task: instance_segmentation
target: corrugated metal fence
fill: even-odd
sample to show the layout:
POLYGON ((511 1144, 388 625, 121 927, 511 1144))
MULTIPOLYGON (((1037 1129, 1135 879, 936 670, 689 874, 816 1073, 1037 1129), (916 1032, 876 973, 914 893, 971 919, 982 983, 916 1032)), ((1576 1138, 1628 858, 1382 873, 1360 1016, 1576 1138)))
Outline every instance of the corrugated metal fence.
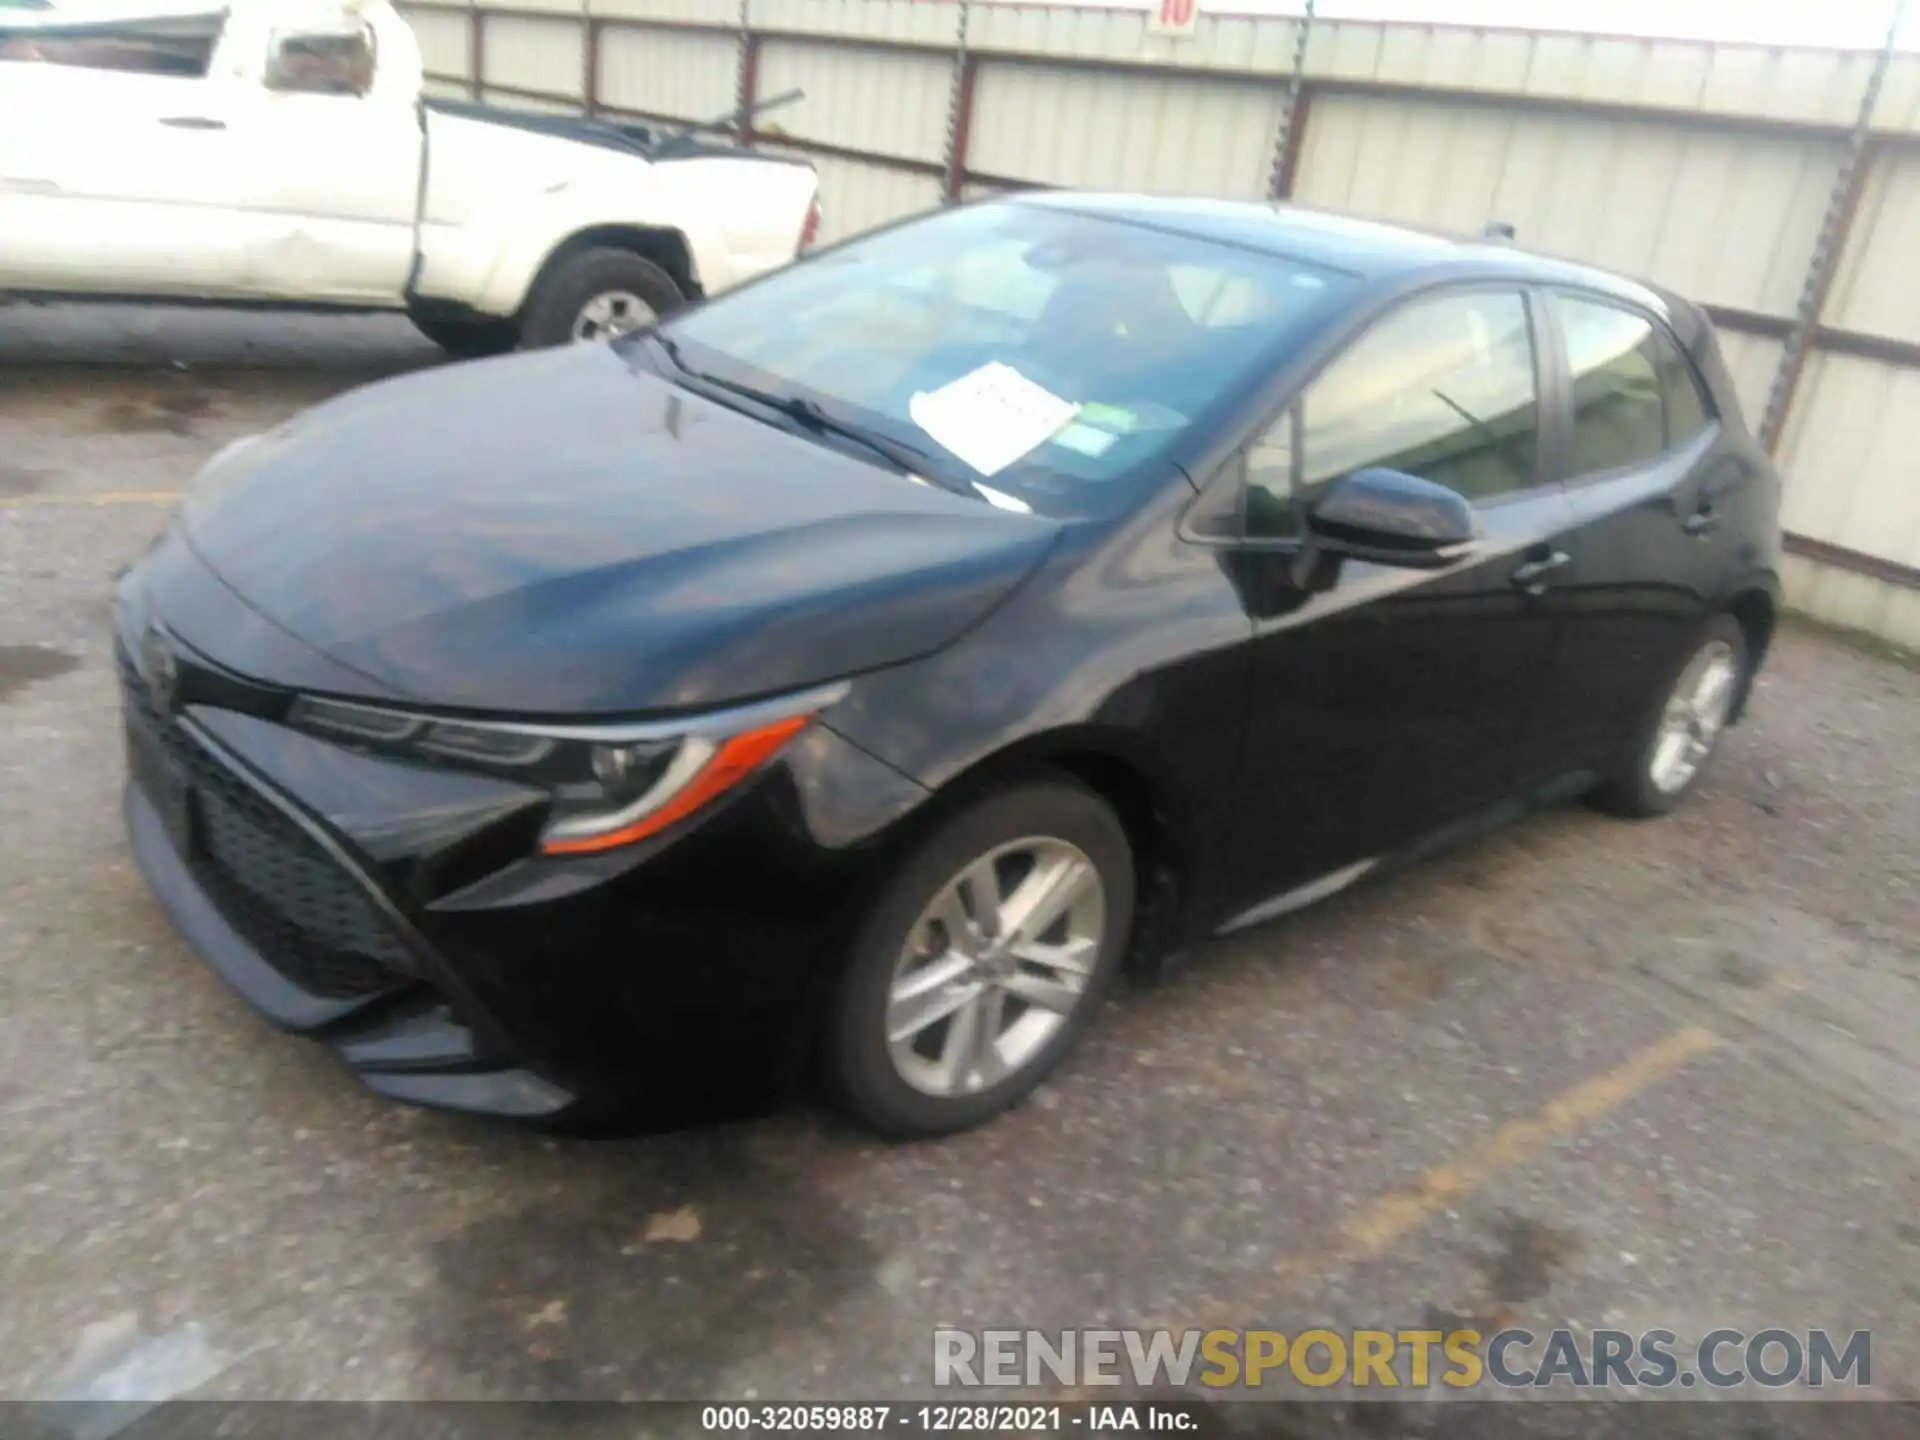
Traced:
POLYGON ((829 239, 979 192, 1041 184, 1264 198, 1271 182, 1300 203, 1472 233, 1494 218, 1514 223, 1524 244, 1651 278, 1707 304, 1716 317, 1750 417, 1757 425, 1778 388, 1777 453, 1788 478, 1789 598, 1802 611, 1920 650, 1920 138, 1920 56, 1897 56, 1878 97, 1853 183, 1836 189, 1876 54, 1348 21, 1312 25, 1291 135, 1274 155, 1301 21, 1205 14, 1190 38, 1153 34, 1144 11, 918 0, 405 0, 435 90, 524 106, 679 120, 708 119, 747 99, 803 87, 807 99, 763 118, 754 139, 812 158, 821 176, 829 239), (1813 305, 1804 364, 1782 364, 1802 297, 1813 305), (1822 247, 1822 224, 1836 200, 1838 228, 1822 247))

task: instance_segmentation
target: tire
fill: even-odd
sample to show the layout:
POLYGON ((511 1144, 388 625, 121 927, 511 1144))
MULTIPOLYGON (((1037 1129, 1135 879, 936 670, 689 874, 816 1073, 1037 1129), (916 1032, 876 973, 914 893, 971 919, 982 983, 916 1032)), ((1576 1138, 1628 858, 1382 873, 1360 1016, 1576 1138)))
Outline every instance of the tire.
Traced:
POLYGON ((903 859, 868 910, 828 1007, 823 1055, 830 1085, 843 1106, 865 1125, 894 1139, 930 1137, 970 1128, 1018 1103, 1062 1060, 1090 1024, 1127 948, 1135 907, 1135 873, 1127 834, 1111 808, 1090 790, 1063 778, 1039 780, 989 794, 942 822, 903 859), (1021 950, 1072 959, 1070 969, 1015 958, 980 933, 965 935, 932 913, 943 899, 956 900, 944 912, 964 922, 967 910, 987 910, 996 929, 1001 910, 965 903, 977 884, 995 884, 1004 902, 1021 896, 1023 884, 1045 873, 1068 879, 1083 862, 1089 873, 1060 917, 1030 932, 1021 950), (932 1007, 976 990, 985 997, 900 1039, 913 997, 902 998, 916 979, 932 1007), (992 1046, 966 1044, 969 1036, 994 1035, 992 1046), (962 973, 935 985, 936 974, 962 973), (1046 1006, 1025 997, 1048 996, 1046 1006))
POLYGON ((611 334, 579 335, 587 308, 602 297, 625 296, 622 306, 635 299, 651 313, 638 320, 643 324, 681 308, 686 299, 676 282, 661 266, 629 250, 600 247, 578 251, 555 260, 537 282, 525 310, 520 332, 527 349, 561 345, 575 341, 611 338, 611 334))
POLYGON ((510 352, 519 344, 519 331, 513 323, 505 320, 491 321, 441 318, 412 314, 410 318, 416 329, 455 359, 483 358, 510 352))
POLYGON ((1647 818, 1668 813, 1692 791, 1713 761, 1734 706, 1748 679, 1749 656, 1744 629, 1732 615, 1720 614, 1707 623, 1651 699, 1645 715, 1610 773, 1588 798, 1597 809, 1628 818, 1647 818), (1671 708, 1682 704, 1706 677, 1700 667, 1730 660, 1718 698, 1705 716, 1695 713, 1689 765, 1662 773, 1662 744, 1669 743, 1666 722, 1671 708))

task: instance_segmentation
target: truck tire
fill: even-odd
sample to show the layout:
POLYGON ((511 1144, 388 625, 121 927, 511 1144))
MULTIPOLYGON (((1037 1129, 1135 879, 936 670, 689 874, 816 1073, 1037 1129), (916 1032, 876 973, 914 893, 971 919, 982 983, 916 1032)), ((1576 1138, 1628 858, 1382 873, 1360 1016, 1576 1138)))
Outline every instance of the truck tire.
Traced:
POLYGON ((417 313, 409 315, 412 323, 426 337, 455 359, 471 359, 503 354, 513 350, 519 342, 519 332, 512 322, 504 320, 472 320, 425 316, 417 313))
POLYGON ((683 306, 686 298, 672 277, 656 263, 628 250, 598 246, 562 256, 539 278, 524 313, 521 341, 529 349, 573 343, 591 343, 639 329, 683 306))

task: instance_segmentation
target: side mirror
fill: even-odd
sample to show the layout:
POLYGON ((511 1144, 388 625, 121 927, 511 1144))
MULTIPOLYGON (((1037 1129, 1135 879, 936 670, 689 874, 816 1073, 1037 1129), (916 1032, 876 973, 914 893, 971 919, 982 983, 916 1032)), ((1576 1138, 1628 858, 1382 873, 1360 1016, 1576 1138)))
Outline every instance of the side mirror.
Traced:
POLYGON ((1479 525, 1470 502, 1452 490, 1404 472, 1383 468, 1368 468, 1352 472, 1334 483, 1307 515, 1308 531, 1327 549, 1373 563, 1419 568, 1441 568, 1453 562, 1479 537, 1479 525))

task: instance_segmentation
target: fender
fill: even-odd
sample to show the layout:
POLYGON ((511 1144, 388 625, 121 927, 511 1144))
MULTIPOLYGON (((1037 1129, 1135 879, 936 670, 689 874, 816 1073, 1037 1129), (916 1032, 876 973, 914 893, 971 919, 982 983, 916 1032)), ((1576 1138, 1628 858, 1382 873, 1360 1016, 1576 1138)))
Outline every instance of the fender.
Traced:
POLYGON ((684 239, 697 291, 709 295, 792 259, 818 181, 811 168, 744 155, 659 160, 429 109, 429 175, 417 293, 455 301, 483 314, 510 316, 520 311, 549 258, 572 237, 596 227, 613 225, 674 231, 684 239))

